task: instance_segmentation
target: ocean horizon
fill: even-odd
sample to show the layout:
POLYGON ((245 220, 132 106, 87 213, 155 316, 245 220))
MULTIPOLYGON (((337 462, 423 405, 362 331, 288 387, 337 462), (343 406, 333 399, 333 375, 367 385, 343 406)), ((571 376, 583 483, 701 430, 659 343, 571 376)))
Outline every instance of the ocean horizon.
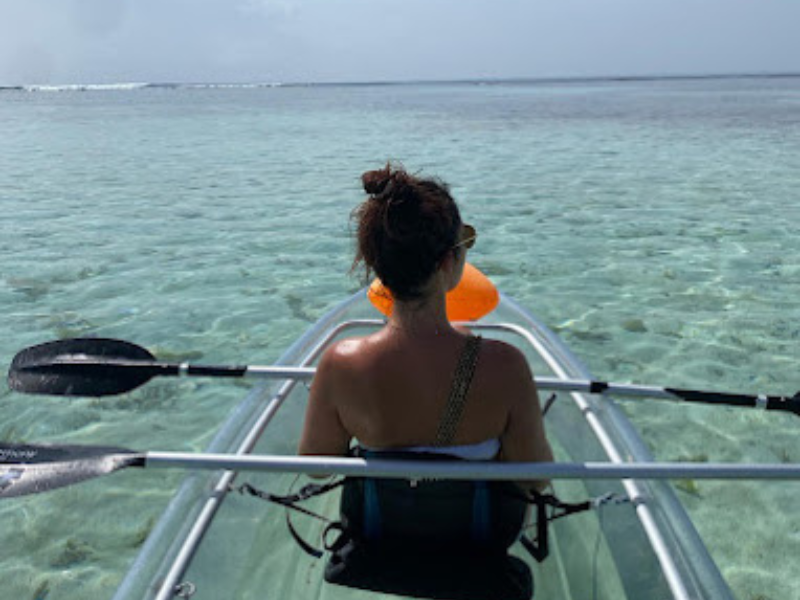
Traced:
POLYGON ((127 91, 138 89, 249 89, 284 87, 366 87, 377 86, 434 85, 546 85, 576 83, 609 82, 623 83, 627 82, 747 79, 779 79, 800 77, 800 72, 732 72, 730 73, 696 73, 608 75, 521 77, 506 77, 437 79, 380 80, 368 81, 216 81, 201 82, 195 81, 159 81, 147 82, 139 81, 40 83, 14 84, 0 84, 0 91, 29 91, 33 92, 64 91, 127 91))

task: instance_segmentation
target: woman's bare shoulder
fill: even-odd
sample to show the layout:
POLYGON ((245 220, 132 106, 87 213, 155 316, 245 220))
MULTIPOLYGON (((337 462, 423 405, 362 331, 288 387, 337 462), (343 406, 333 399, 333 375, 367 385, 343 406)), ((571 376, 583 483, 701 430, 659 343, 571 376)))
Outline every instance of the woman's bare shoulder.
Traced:
POLYGON ((324 351, 316 367, 316 371, 311 387, 314 397, 323 397, 332 404, 339 404, 342 400, 347 398, 352 382, 357 379, 358 363, 360 340, 354 338, 339 340, 333 343, 324 351))
POLYGON ((499 340, 484 339, 482 343, 480 360, 488 364, 491 368, 496 369, 504 373, 515 372, 521 374, 528 374, 530 371, 527 360, 523 353, 518 349, 510 344, 499 340))
POLYGON ((370 357, 374 352, 369 338, 346 338, 335 342, 329 346, 323 354, 317 369, 317 375, 329 376, 336 375, 340 377, 359 372, 366 368, 370 357))
POLYGON ((352 367, 359 359, 363 353, 364 343, 363 338, 346 338, 333 343, 327 348, 323 354, 319 364, 318 370, 337 369, 346 369, 352 367))
POLYGON ((365 345, 365 338, 346 338, 337 341, 330 345, 324 355, 331 360, 351 361, 361 353, 365 345))

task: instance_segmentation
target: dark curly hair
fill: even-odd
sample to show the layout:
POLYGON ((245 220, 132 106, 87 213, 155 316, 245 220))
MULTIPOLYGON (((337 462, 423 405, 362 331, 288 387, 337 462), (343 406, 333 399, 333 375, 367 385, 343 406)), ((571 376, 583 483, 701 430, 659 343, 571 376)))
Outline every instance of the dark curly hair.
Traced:
POLYGON ((457 242, 462 222, 459 210, 445 183, 437 179, 417 177, 406 172, 404 168, 390 163, 382 169, 365 172, 361 177, 364 189, 370 195, 353 213, 352 217, 357 223, 357 250, 353 265, 354 270, 363 263, 367 280, 373 271, 398 300, 407 301, 422 297, 424 286, 435 272, 442 260, 457 242))

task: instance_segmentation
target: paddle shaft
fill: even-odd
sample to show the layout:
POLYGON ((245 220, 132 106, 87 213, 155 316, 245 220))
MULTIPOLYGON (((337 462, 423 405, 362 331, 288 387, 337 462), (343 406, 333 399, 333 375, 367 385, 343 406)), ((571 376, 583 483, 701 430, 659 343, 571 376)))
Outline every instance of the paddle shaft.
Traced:
MULTIPOLYGON (((105 358, 60 357, 50 362, 24 367, 31 372, 44 372, 54 375, 81 375, 90 376, 100 371, 107 377, 117 373, 121 376, 134 372, 145 378, 160 376, 192 376, 226 378, 266 378, 312 380, 316 369, 309 367, 198 365, 186 363, 167 363, 154 361, 105 358)), ((787 411, 800 415, 800 397, 777 396, 714 392, 587 380, 560 379, 551 377, 537 377, 536 382, 539 389, 554 391, 567 391, 594 394, 606 394, 622 397, 642 397, 709 404, 720 404, 745 407, 787 411)))
POLYGON ((722 404, 734 406, 788 411, 800 415, 800 397, 759 395, 704 391, 629 384, 624 384, 590 380, 567 380, 543 377, 535 380, 539 389, 555 391, 569 391, 593 394, 606 394, 622 397, 640 397, 709 404, 722 404))
POLYGON ((597 462, 575 463, 528 463, 492 462, 490 468, 478 461, 451 462, 325 457, 305 457, 266 455, 242 455, 147 452, 145 456, 145 467, 182 468, 212 470, 258 471, 374 477, 379 478, 425 478, 470 480, 599 479, 800 479, 800 465, 786 464, 741 464, 719 463, 692 464, 676 463, 616 463, 597 462))
POLYGON ((77 358, 59 358, 47 363, 29 365, 24 367, 25 372, 46 373, 53 375, 84 375, 89 376, 98 372, 118 371, 122 374, 134 371, 146 377, 171 376, 190 376, 224 378, 239 378, 290 379, 311 380, 315 373, 315 368, 270 366, 195 365, 188 363, 169 363, 144 360, 77 358))

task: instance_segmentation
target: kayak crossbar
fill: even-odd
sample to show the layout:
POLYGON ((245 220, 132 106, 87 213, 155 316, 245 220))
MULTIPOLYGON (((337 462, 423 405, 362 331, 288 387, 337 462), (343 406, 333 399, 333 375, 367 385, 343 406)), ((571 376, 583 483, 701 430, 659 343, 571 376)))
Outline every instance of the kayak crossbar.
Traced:
POLYGON ((793 480, 800 479, 800 465, 788 464, 746 464, 718 463, 692 464, 668 462, 630 463, 587 462, 581 463, 555 463, 467 462, 398 460, 333 457, 313 457, 269 455, 240 455, 150 452, 145 455, 147 467, 174 467, 178 468, 287 473, 300 473, 312 475, 336 475, 384 478, 486 480, 587 479, 702 479, 749 480, 760 479, 793 480))

